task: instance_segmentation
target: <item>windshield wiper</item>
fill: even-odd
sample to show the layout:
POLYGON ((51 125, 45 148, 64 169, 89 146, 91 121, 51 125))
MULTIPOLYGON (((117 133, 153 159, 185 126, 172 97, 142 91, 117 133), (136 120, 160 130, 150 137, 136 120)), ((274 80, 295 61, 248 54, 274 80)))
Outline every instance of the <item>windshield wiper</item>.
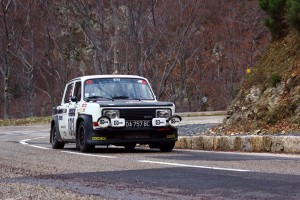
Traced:
POLYGON ((99 96, 93 95, 95 96, 90 96, 86 98, 87 100, 88 101, 93 100, 94 101, 98 99, 102 99, 113 100, 113 99, 101 96, 99 96))
POLYGON ((131 97, 125 96, 116 96, 112 97, 112 99, 129 99, 131 97))
POLYGON ((136 98, 132 97, 129 99, 134 100, 142 101, 141 100, 140 98, 136 98))

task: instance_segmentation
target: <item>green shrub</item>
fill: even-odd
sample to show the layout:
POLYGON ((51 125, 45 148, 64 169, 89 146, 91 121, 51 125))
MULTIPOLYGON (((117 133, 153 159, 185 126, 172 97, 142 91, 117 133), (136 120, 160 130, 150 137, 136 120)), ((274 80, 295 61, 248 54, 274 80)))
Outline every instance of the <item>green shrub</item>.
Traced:
POLYGON ((262 9, 266 12, 267 16, 265 19, 265 23, 266 27, 270 30, 272 37, 273 41, 281 38, 287 33, 288 25, 286 24, 284 16, 285 16, 285 10, 286 0, 259 0, 259 4, 262 9))
POLYGON ((286 15, 285 17, 287 22, 289 26, 295 29, 300 32, 300 1, 298 0, 288 0, 287 3, 287 8, 286 15))
POLYGON ((272 73, 270 77, 269 78, 269 83, 271 87, 276 87, 277 84, 281 82, 281 76, 275 73, 272 73))

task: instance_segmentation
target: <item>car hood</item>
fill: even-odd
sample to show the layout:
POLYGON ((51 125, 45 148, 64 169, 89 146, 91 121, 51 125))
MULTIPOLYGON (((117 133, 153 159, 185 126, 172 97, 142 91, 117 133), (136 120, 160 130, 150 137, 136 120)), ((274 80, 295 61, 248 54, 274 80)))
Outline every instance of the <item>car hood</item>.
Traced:
POLYGON ((114 100, 116 101, 103 102, 99 102, 97 103, 101 106, 99 107, 168 107, 173 106, 173 103, 169 102, 159 102, 161 101, 150 102, 130 100, 126 101, 118 101, 114 100))

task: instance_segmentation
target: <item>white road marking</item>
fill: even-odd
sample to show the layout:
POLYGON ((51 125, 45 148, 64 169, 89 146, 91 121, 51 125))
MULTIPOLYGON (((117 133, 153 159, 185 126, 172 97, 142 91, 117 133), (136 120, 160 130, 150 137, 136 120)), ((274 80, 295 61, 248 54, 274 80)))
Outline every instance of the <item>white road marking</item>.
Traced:
POLYGON ((94 157, 109 158, 117 158, 119 157, 111 156, 106 156, 100 155, 90 154, 77 152, 63 151, 60 152, 66 153, 78 155, 89 156, 94 157))
POLYGON ((50 149, 45 147, 35 145, 31 145, 26 142, 28 141, 37 139, 46 138, 44 137, 40 137, 36 138, 30 139, 25 139, 18 142, 24 145, 27 145, 35 148, 46 149, 50 149))
POLYGON ((46 149, 49 150, 51 148, 41 147, 43 146, 30 145, 28 143, 29 146, 42 149, 46 149))
POLYGON ((28 141, 32 139, 24 139, 26 140, 22 140, 18 142, 24 145, 28 145, 28 143, 25 143, 28 141))
MULTIPOLYGON (((163 165, 175 166, 182 167, 198 168, 205 169, 222 170, 226 171, 245 172, 252 172, 249 170, 240 169, 228 168, 212 167, 206 166, 190 165, 186 164, 174 163, 166 162, 162 162, 146 160, 137 160, 137 162, 143 163, 147 163, 163 165)), ((109 156, 90 154, 77 152, 65 151, 61 151, 59 152, 66 153, 77 155, 94 157, 107 158, 119 158, 114 156, 109 156)), ((28 144, 27 141, 38 139, 47 138, 45 137, 39 137, 37 138, 29 139, 25 139, 18 142, 21 143, 21 144, 30 146, 36 148, 45 149, 49 150, 51 148, 48 148, 40 146, 28 144)))
MULTIPOLYGON (((72 154, 78 155, 89 156, 94 157, 109 158, 117 158, 119 157, 111 156, 105 156, 99 155, 89 154, 76 152, 64 151, 60 151, 60 152, 72 154)), ((45 149, 49 150, 50 148, 34 145, 28 144, 27 141, 38 139, 47 138, 45 137, 36 137, 38 138, 29 139, 25 139, 18 142, 24 145, 28 145, 28 146, 36 148, 45 149)))
POLYGON ((156 164, 165 165, 176 166, 183 167, 198 168, 205 169, 222 170, 228 171, 243 172, 252 172, 249 170, 238 169, 228 168, 212 167, 204 166, 192 165, 176 163, 162 162, 154 161, 144 160, 140 160, 137 162, 146 163, 156 164))

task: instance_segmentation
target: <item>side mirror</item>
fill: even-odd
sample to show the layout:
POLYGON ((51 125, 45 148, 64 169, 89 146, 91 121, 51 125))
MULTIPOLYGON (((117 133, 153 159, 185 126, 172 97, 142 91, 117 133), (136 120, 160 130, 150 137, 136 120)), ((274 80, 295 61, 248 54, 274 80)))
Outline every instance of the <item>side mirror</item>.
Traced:
POLYGON ((78 101, 76 96, 72 96, 71 98, 71 102, 76 102, 77 104, 78 101))
POLYGON ((52 115, 58 114, 58 110, 57 107, 53 107, 52 110, 52 115))

